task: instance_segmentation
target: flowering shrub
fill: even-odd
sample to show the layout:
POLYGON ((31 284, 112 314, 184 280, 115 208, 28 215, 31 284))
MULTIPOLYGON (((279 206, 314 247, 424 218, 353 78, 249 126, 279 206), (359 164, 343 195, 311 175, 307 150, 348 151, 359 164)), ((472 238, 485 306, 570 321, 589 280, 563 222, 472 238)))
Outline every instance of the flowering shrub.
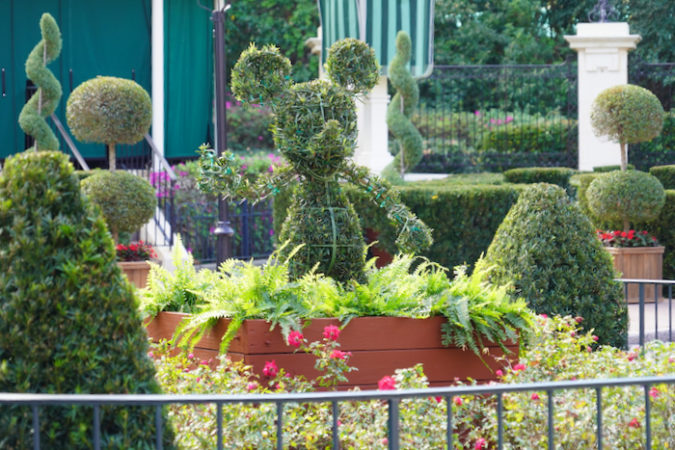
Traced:
MULTIPOLYGON (((594 334, 580 332, 581 317, 549 318, 539 316, 531 343, 521 354, 519 362, 511 366, 507 364, 498 373, 503 383, 521 383, 599 378, 652 376, 675 372, 675 343, 650 342, 642 351, 625 351, 610 347, 596 347, 594 334)), ((264 381, 256 378, 246 366, 221 357, 219 367, 214 370, 191 355, 169 356, 169 347, 160 345, 154 348, 159 382, 167 394, 222 393, 308 392, 313 390, 315 383, 289 375, 275 364, 264 381)), ((603 444, 608 448, 643 448, 645 428, 644 392, 641 387, 613 387, 603 389, 603 444)), ((547 394, 543 392, 520 392, 503 394, 504 448, 547 448, 547 394)), ((595 390, 562 390, 554 393, 555 448, 592 448, 596 445, 595 390)), ((425 397, 400 401, 400 448, 437 448, 445 441, 447 421, 447 402, 443 397, 425 397)), ((494 397, 463 395, 452 398, 454 448, 486 449, 495 447, 497 438, 496 401, 494 397)), ((376 401, 340 402, 338 423, 341 448, 388 448, 386 431, 388 410, 386 402, 376 401)), ((233 448, 269 448, 275 437, 276 409, 275 404, 259 403, 254 405, 234 404, 223 406, 223 430, 225 442, 233 448)), ((309 403, 287 403, 284 408, 283 431, 285 444, 293 448, 325 448, 331 446, 331 404, 309 403)), ((177 433, 176 440, 185 449, 215 447, 215 405, 172 405, 170 416, 177 433)), ((675 385, 653 385, 648 392, 650 401, 652 442, 654 448, 673 448, 675 444, 675 385)), ((398 370, 392 375, 383 374, 379 389, 413 389, 429 387, 422 366, 398 370)), ((288 342, 294 346, 303 339, 301 335, 288 333, 288 342)))
POLYGON ((126 262, 133 261, 145 261, 157 258, 156 252, 150 244, 146 243, 141 240, 136 243, 131 243, 127 245, 119 244, 116 247, 118 261, 126 262))
POLYGON ((618 230, 614 231, 608 231, 596 230, 597 236, 605 247, 614 247, 618 248, 635 247, 654 247, 659 245, 657 238, 651 235, 645 230, 637 232, 631 229, 627 232, 618 230))

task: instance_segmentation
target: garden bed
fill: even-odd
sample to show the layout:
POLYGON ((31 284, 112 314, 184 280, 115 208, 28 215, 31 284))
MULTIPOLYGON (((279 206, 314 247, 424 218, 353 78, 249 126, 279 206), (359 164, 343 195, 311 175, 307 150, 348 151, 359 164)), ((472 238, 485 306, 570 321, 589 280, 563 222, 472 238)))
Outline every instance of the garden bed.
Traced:
MULTIPOLYGON (((376 388, 378 380, 400 368, 411 367, 418 363, 423 363, 425 373, 431 385, 447 385, 459 380, 475 379, 480 382, 495 380, 494 372, 505 364, 494 359, 504 355, 502 349, 495 343, 486 343, 487 353, 483 354, 484 364, 473 351, 442 346, 441 325, 447 321, 444 317, 434 317, 426 319, 416 319, 396 317, 358 317, 352 319, 342 331, 339 339, 341 351, 352 352, 349 364, 359 369, 346 375, 350 381, 340 384, 341 389, 358 386, 362 389, 376 388)), ((292 375, 303 375, 311 380, 320 374, 314 368, 315 357, 302 352, 294 352, 294 348, 287 344, 278 327, 270 331, 270 324, 263 320, 249 319, 244 321, 229 347, 228 356, 236 361, 240 360, 253 367, 253 372, 261 376, 266 361, 275 360, 278 366, 292 375)), ((152 340, 171 339, 178 324, 187 314, 161 311, 156 317, 146 320, 147 333, 152 340)), ((231 321, 221 318, 214 328, 206 334, 195 346, 193 352, 199 359, 215 361, 222 337, 231 321)), ((320 340, 325 325, 340 325, 339 319, 313 319, 303 330, 304 336, 310 341, 320 340)), ((510 342, 506 347, 512 352, 508 357, 514 362, 518 357, 518 344, 510 342)))

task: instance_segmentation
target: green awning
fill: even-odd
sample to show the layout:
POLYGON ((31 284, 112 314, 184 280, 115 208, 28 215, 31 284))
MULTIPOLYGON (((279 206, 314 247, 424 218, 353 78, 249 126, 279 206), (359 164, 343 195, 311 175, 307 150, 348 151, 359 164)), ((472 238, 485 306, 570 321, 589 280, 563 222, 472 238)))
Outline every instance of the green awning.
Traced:
POLYGON ((429 76, 433 68, 433 16, 434 0, 318 0, 322 30, 322 62, 325 62, 326 50, 335 42, 346 37, 358 38, 366 42, 373 48, 382 67, 382 74, 387 74, 387 66, 395 53, 395 37, 399 30, 407 31, 411 38, 413 50, 410 66, 411 73, 417 78, 429 76))

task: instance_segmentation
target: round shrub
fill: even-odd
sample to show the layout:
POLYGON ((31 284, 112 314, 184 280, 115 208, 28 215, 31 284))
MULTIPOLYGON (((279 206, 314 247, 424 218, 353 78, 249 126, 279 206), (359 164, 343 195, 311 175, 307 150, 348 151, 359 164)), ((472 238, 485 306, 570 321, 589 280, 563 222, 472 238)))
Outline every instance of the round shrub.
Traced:
POLYGON ((571 202, 563 189, 557 186, 542 183, 528 187, 520 196, 499 227, 485 257, 477 266, 476 270, 485 271, 492 283, 499 285, 512 285, 518 295, 526 299, 528 305, 538 313, 553 315, 570 315, 583 317, 582 325, 587 330, 594 329, 600 343, 621 346, 625 344, 627 317, 623 296, 609 253, 602 247, 588 218, 571 202))
POLYGON ((99 171, 81 181, 81 188, 84 194, 94 203, 100 206, 106 222, 116 240, 119 233, 124 232, 131 233, 136 231, 153 217, 157 203, 154 188, 145 180, 128 172, 120 171, 113 172, 105 171, 99 171))
POLYGON ((671 165, 655 166, 649 169, 649 173, 657 178, 662 184, 664 188, 670 190, 675 189, 675 164, 671 165))
MULTIPOLYGON (((115 261, 115 250, 102 218, 80 191, 78 179, 66 155, 59 152, 24 152, 8 159, 0 180, 0 318, 0 392, 130 394, 158 393, 153 364, 147 355, 147 340, 131 286, 123 277, 115 261)), ((124 408, 105 406, 101 408, 101 448, 154 448, 155 430, 155 410, 151 407, 124 408)), ((90 448, 93 428, 91 407, 40 407, 40 440, 43 448, 90 448)), ((4 405, 0 410, 0 448, 31 448, 33 440, 31 408, 4 405)), ((165 446, 170 446, 172 440, 166 427, 165 446)))
POLYGON ((576 173, 576 170, 564 167, 529 167, 527 168, 517 168, 508 170, 504 172, 504 178, 506 182, 520 184, 545 183, 554 184, 564 188, 569 192, 571 188, 570 183, 570 177, 576 173))
POLYGON ((629 229, 629 223, 644 222, 657 218, 665 202, 665 192, 662 185, 656 177, 640 171, 614 171, 599 176, 594 179, 586 192, 586 196, 589 208, 594 215, 604 221, 623 223, 625 229, 629 229))

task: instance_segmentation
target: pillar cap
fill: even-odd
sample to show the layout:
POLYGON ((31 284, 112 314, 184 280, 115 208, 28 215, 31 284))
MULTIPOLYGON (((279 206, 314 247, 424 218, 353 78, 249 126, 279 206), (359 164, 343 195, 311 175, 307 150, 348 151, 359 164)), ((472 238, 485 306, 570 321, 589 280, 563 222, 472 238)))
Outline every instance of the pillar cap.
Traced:
POLYGON ((637 42, 641 39, 641 35, 631 35, 629 31, 629 27, 628 23, 622 22, 606 22, 602 23, 581 23, 577 24, 577 35, 565 35, 564 37, 572 49, 601 48, 607 48, 609 47, 630 50, 636 48, 637 42))

